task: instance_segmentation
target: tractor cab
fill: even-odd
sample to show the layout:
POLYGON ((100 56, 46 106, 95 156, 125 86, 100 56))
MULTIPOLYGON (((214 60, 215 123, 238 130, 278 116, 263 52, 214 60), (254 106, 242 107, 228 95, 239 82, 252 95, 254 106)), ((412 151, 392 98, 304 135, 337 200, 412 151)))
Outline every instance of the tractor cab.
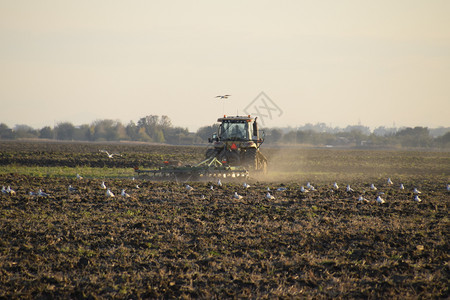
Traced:
POLYGON ((218 119, 219 125, 217 134, 213 134, 212 138, 209 138, 209 142, 214 146, 206 150, 206 158, 215 157, 219 160, 235 165, 246 165, 253 170, 265 170, 267 163, 267 159, 260 153, 259 148, 264 141, 263 136, 258 130, 257 117, 253 118, 250 116, 226 116, 218 119))
POLYGON ((260 134, 258 130, 257 118, 252 118, 249 116, 224 116, 223 118, 219 118, 218 121, 220 124, 218 129, 218 133, 213 135, 212 139, 208 139, 211 142, 244 141, 252 141, 256 143, 262 143, 264 140, 259 138, 260 134))

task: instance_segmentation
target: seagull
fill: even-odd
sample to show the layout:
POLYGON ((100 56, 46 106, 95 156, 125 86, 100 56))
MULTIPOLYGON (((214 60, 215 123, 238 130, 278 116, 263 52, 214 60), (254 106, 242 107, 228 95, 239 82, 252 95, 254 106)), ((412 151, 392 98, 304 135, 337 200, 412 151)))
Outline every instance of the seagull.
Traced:
POLYGON ((301 185, 300 191, 303 193, 307 193, 309 191, 306 189, 302 186, 301 185))
POLYGON ((358 199, 358 201, 363 202, 368 202, 367 198, 366 200, 361 194, 358 199))
POLYGON ((111 189, 107 189, 106 194, 107 197, 115 197, 114 193, 109 190, 111 189))
POLYGON ((281 187, 276 190, 278 191, 285 191, 288 189, 284 187, 281 187))
POLYGON ((37 194, 39 196, 44 197, 48 197, 49 195, 41 190, 40 188, 37 194))
POLYGON ((389 177, 387 180, 387 184, 392 185, 393 185, 393 183, 389 177))
POLYGON ((217 185, 221 187, 222 185, 220 178, 219 180, 218 178, 217 185))
POLYGON ((71 186, 73 185, 69 185, 68 187, 68 191, 71 192, 75 192, 78 190, 75 188, 71 186))
POLYGON ((189 192, 195 189, 189 185, 186 185, 186 189, 188 193, 189 192))
POLYGON ((236 192, 235 191, 233 198, 234 196, 234 198, 239 200, 243 198, 243 197, 236 192))
POLYGON ((251 186, 245 182, 243 185, 244 189, 245 188, 247 189, 251 186))
POLYGON ((267 186, 267 192, 270 192, 271 191, 269 186, 268 188, 267 186))
POLYGON ((136 189, 140 189, 139 185, 137 183, 135 187, 136 189))
POLYGON ((214 98, 225 99, 226 99, 232 95, 219 95, 214 98))
POLYGON ((378 196, 376 199, 377 202, 381 204, 385 203, 385 200, 382 199, 381 196, 378 196))
POLYGON ((100 186, 102 189, 107 189, 107 188, 104 181, 103 180, 100 186))
POLYGON ((38 193, 31 191, 29 193, 30 196, 34 196, 39 194, 38 193))
POLYGON ((77 172, 76 177, 78 179, 83 179, 83 177, 79 174, 77 172))
POLYGON ((449 191, 450 193, 450 184, 447 184, 447 191, 449 191))
POLYGON ((420 196, 416 195, 414 197, 414 201, 419 202, 423 201, 418 197, 420 196))
POLYGON ((347 185, 346 190, 348 192, 353 192, 354 190, 349 186, 351 185, 347 185))
POLYGON ((11 195, 15 195, 16 192, 12 189, 11 189, 9 185, 6 190, 6 194, 7 193, 11 195))
POLYGON ((106 153, 108 157, 108 158, 112 159, 114 155, 115 156, 122 156, 118 153, 111 153, 111 155, 108 151, 104 150, 99 150, 99 152, 106 153))
POLYGON ((3 193, 7 193, 5 186, 2 186, 1 192, 3 193))
POLYGON ((202 193, 201 198, 202 200, 206 199, 204 195, 202 193))
POLYGON ((125 189, 122 189, 121 193, 121 197, 122 196, 126 198, 129 198, 131 196, 129 194, 125 192, 125 189))
POLYGON ((275 197, 268 192, 267 193, 265 197, 266 199, 271 200, 275 199, 275 197))
POLYGON ((400 190, 404 190, 405 189, 403 183, 401 183, 399 188, 400 190))
POLYGON ((307 182, 306 186, 308 189, 311 188, 312 184, 311 186, 310 182, 307 182))
POLYGON ((336 181, 335 183, 334 181, 333 188, 337 190, 338 188, 339 190, 339 187, 336 181))
POLYGON ((311 185, 309 186, 309 190, 314 191, 315 191, 315 187, 311 185))
POLYGON ((416 194, 421 194, 421 190, 420 192, 417 188, 414 188, 413 193, 416 194))
POLYGON ((374 190, 378 190, 377 189, 373 183, 372 183, 370 187, 370 189, 374 190))
POLYGON ((210 190, 214 190, 214 189, 213 185, 210 185, 210 190))

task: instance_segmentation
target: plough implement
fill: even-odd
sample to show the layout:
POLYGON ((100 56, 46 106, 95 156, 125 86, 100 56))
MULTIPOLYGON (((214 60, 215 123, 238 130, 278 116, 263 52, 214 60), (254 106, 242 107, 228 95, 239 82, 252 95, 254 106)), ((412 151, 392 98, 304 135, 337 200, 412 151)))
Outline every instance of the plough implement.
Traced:
POLYGON ((142 178, 158 181, 162 180, 187 181, 205 181, 217 179, 245 179, 249 177, 249 172, 245 168, 238 166, 230 166, 221 162, 215 157, 210 157, 195 165, 175 166, 169 166, 169 165, 152 170, 142 170, 135 167, 135 172, 142 178))

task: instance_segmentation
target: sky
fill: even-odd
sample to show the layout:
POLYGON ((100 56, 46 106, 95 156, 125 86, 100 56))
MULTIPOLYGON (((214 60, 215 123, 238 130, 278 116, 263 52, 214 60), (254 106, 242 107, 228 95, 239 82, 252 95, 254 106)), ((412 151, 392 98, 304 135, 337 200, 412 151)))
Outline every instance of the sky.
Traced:
POLYGON ((40 128, 70 121, 73 125, 89 124, 98 119, 118 120, 126 125, 148 115, 168 115, 174 125, 194 131, 202 126, 214 124, 221 115, 257 115, 265 127, 292 127, 321 122, 334 127, 360 124, 374 128, 380 126, 424 126, 432 128, 450 125, 450 0, 333 0, 231 1, 87 0, 68 1, 52 0, 0 0, 0 122, 12 127, 19 124, 40 128), (215 98, 227 94, 232 95, 226 99, 215 98))

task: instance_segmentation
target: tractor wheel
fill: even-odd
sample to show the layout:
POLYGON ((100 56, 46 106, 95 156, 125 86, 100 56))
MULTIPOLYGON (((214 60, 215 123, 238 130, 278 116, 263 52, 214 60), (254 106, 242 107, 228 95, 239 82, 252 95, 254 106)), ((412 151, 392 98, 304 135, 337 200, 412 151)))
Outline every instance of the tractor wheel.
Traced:
POLYGON ((256 170, 258 169, 257 150, 256 148, 251 148, 247 149, 245 157, 246 163, 249 166, 250 170, 256 170))

